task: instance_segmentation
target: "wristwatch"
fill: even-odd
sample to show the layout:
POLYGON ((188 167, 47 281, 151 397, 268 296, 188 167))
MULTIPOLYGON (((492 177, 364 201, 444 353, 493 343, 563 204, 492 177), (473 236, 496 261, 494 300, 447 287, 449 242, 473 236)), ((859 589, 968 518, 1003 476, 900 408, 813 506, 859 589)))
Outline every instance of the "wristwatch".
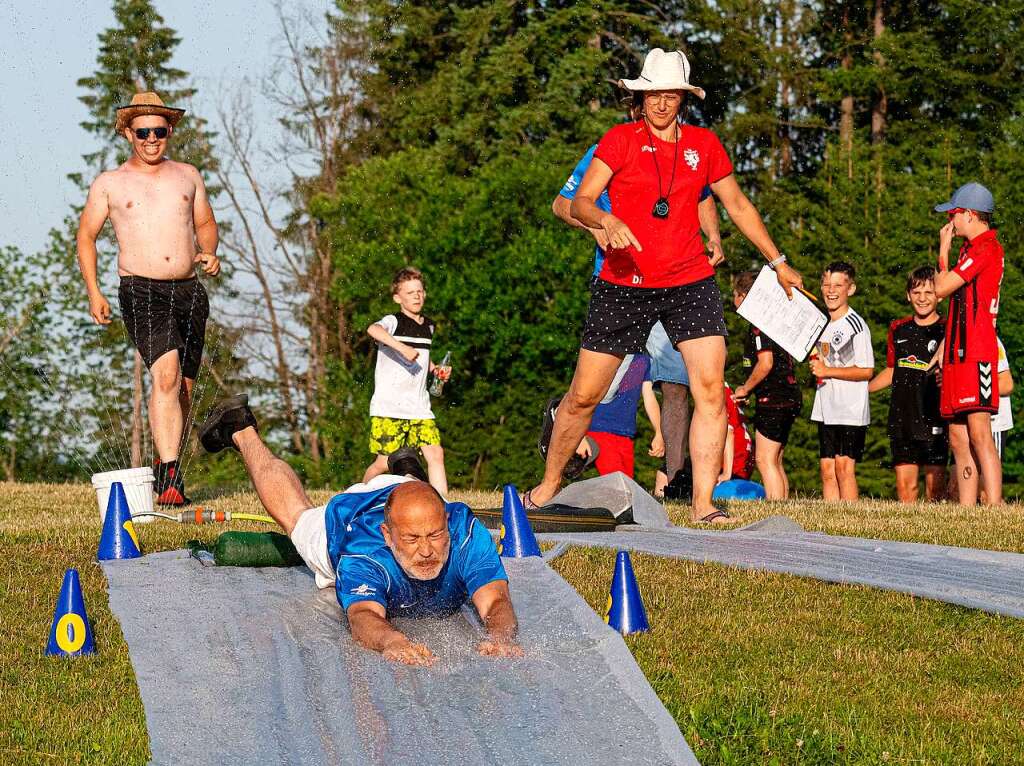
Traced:
POLYGON ((787 256, 781 253, 780 253, 778 257, 768 263, 769 268, 770 268, 774 271, 778 268, 776 267, 788 261, 787 256))

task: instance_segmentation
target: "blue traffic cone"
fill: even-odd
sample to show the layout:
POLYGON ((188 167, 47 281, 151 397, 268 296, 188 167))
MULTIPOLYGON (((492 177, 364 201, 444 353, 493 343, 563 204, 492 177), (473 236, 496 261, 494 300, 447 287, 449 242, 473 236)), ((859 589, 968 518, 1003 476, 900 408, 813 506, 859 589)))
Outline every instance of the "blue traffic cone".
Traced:
POLYGON ((68 569, 65 574, 55 610, 46 651, 46 655, 61 656, 76 656, 94 653, 95 649, 93 637, 86 612, 78 573, 76 569, 68 569))
POLYGON ((628 551, 618 551, 605 622, 624 635, 648 631, 650 628, 628 551))
POLYGON ((503 557, 515 558, 541 556, 540 549, 515 486, 507 483, 504 488, 503 511, 503 518, 497 546, 498 552, 503 557))
POLYGON ((133 525, 130 511, 123 486, 121 482, 114 482, 111 486, 107 508, 96 558, 101 561, 138 558, 142 555, 137 535, 133 525))

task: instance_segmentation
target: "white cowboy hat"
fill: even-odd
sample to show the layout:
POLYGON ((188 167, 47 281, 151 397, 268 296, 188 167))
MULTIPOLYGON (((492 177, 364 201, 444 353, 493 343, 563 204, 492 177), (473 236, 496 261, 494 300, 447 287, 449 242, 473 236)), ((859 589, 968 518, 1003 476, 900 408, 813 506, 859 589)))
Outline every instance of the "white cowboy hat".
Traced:
POLYGON ((692 92, 701 99, 705 99, 705 90, 689 83, 690 66, 686 56, 680 51, 667 52, 660 48, 654 48, 646 55, 641 74, 637 79, 623 79, 619 81, 621 86, 631 91, 668 90, 684 90, 692 92))

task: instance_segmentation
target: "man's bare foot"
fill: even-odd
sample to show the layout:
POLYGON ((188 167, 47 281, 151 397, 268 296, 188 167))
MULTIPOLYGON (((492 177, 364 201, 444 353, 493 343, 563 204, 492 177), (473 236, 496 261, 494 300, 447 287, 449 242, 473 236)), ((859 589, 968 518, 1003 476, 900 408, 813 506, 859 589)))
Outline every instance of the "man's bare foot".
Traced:
POLYGON ((691 509, 690 522, 697 524, 708 524, 714 526, 721 526, 729 524, 731 519, 730 515, 725 511, 712 507, 699 510, 695 507, 691 509))

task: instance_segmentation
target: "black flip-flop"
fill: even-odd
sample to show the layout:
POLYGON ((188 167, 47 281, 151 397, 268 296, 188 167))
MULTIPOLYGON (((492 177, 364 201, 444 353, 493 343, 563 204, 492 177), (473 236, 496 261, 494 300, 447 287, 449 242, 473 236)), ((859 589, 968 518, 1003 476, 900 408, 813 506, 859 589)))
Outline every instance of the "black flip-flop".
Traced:
POLYGON ((701 523, 710 524, 719 518, 724 518, 728 519, 732 517, 728 512, 721 510, 716 510, 699 519, 696 523, 701 523))

